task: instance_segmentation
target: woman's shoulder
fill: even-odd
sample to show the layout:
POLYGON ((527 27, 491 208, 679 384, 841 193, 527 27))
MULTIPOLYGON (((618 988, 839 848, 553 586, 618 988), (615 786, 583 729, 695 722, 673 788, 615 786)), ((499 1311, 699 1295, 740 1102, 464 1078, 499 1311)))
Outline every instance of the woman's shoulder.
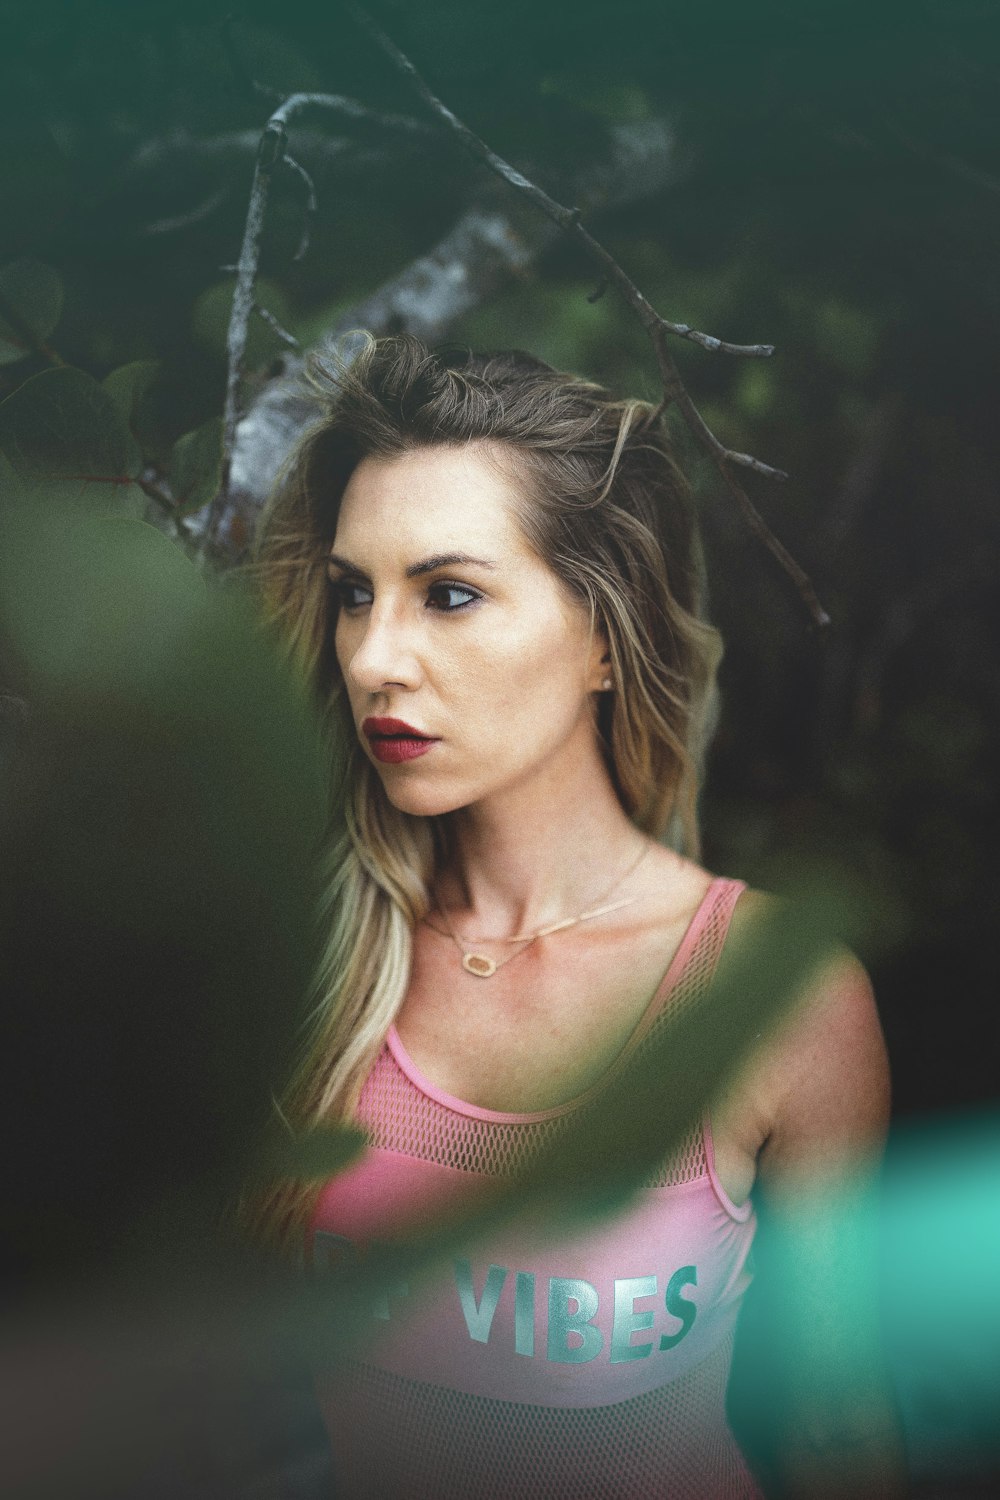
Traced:
POLYGON ((722 878, 664 845, 652 842, 633 888, 635 893, 644 898, 636 911, 652 925, 684 923, 696 916, 713 887, 720 884, 722 878))
MULTIPOLYGON (((889 1102, 889 1078, 886 1048, 871 979, 857 955, 843 943, 831 943, 794 992, 751 1065, 767 1101, 768 1119, 767 1143, 760 1162, 761 1178, 774 1186, 825 1171, 878 1152, 886 1130, 889 1102)), ((738 949, 740 935, 792 909, 788 899, 748 887, 741 893, 733 913, 731 932, 738 949)))
MULTIPOLYGON (((853 1013, 860 1019, 870 1019, 875 1006, 870 976, 856 953, 843 942, 831 939, 821 947, 822 956, 809 971, 808 978, 799 989, 789 1017, 789 1028, 817 1026, 837 1017, 843 1020, 845 1011, 853 1013)), ((733 911, 731 929, 734 940, 749 936, 754 929, 779 922, 784 914, 794 919, 796 908, 792 898, 737 883, 742 887, 733 911)))

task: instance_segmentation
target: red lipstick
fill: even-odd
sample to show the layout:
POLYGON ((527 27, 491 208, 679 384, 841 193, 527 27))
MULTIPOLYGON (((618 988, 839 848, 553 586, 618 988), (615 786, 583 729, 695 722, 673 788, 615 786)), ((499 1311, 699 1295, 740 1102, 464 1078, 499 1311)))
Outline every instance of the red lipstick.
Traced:
POLYGON ((369 717, 363 720, 361 727, 371 746, 372 752, 376 759, 384 763, 400 763, 424 754, 438 741, 434 738, 427 736, 401 720, 391 717, 369 717))

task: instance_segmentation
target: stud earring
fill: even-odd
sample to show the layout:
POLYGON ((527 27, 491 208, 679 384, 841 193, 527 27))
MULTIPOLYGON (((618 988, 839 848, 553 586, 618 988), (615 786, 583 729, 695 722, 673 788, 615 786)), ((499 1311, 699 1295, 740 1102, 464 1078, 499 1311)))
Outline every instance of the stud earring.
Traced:
POLYGON ((605 677, 602 682, 602 690, 610 690, 612 687, 612 681, 611 677, 605 677))

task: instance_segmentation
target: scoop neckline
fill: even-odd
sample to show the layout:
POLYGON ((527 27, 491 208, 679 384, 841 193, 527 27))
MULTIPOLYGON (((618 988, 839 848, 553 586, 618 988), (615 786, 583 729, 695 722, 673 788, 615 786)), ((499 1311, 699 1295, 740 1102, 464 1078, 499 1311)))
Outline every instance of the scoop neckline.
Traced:
POLYGON ((387 1035, 387 1043, 399 1067, 415 1086, 432 1099, 455 1112, 477 1119, 502 1124, 528 1124, 556 1118, 581 1107, 607 1086, 645 1035, 678 980, 693 947, 700 937, 709 913, 722 889, 733 886, 743 887, 741 882, 718 876, 713 878, 693 914, 673 956, 645 1009, 619 1053, 600 1077, 579 1094, 561 1104, 542 1110, 523 1112, 499 1111, 476 1105, 442 1089, 432 1082, 414 1062, 401 1040, 395 1022, 390 1025, 387 1035))

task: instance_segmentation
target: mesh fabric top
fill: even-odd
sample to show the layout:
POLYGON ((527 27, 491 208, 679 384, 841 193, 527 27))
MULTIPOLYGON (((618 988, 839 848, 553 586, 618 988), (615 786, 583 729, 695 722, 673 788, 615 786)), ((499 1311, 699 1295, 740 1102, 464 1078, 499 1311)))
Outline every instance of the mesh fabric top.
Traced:
MULTIPOLYGON (((605 1222, 572 1228, 556 1238, 533 1220, 498 1229, 486 1245, 469 1245, 431 1285, 393 1286, 372 1308, 371 1337, 360 1358, 322 1374, 317 1385, 345 1495, 426 1497, 443 1500, 668 1496, 681 1500, 734 1500, 759 1494, 726 1423, 724 1402, 737 1312, 749 1278, 746 1263, 755 1225, 751 1207, 733 1205, 717 1180, 707 1118, 674 1148, 626 1208, 605 1222)), ((444 1093, 418 1072, 393 1028, 365 1083, 358 1113, 370 1145, 359 1161, 324 1188, 311 1225, 306 1251, 315 1266, 346 1247, 386 1240, 514 1173, 561 1132, 569 1131, 619 1069, 657 1036, 663 1025, 706 993, 742 883, 714 880, 639 1025, 609 1073, 576 1099, 550 1110, 515 1114, 483 1109, 444 1093)))

